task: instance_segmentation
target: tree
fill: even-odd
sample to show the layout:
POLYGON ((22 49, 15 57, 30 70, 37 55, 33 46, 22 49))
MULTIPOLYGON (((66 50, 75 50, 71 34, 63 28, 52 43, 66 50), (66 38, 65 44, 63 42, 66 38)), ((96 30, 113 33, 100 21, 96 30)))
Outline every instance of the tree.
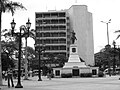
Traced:
POLYGON ((61 54, 58 54, 56 57, 55 61, 59 64, 59 67, 63 67, 63 65, 66 64, 64 63, 68 61, 65 55, 61 54))
MULTIPOLYGON (((1 40, 1 27, 2 17, 2 13, 9 12, 13 13, 12 14, 13 16, 14 14, 16 10, 16 9, 20 8, 21 9, 25 9, 25 8, 21 3, 9 1, 10 0, 0 0, 0 42, 1 40)), ((0 85, 4 84, 2 82, 2 70, 1 67, 2 69, 1 60, 1 51, 0 54, 0 85)), ((1 49, 1 42, 0 44, 0 51, 1 49)))
POLYGON ((102 50, 94 55, 95 59, 95 66, 97 66, 101 69, 99 70, 103 70, 101 71, 105 70, 107 68, 112 67, 114 58, 114 54, 116 54, 115 57, 116 55, 115 60, 116 58, 116 64, 118 67, 119 63, 118 64, 119 60, 118 58, 120 58, 118 56, 119 54, 117 49, 114 53, 114 48, 110 48, 108 52, 106 49, 107 48, 103 48, 102 50))
MULTIPOLYGON (((120 68, 120 48, 117 48, 117 49, 119 53, 118 57, 119 59, 119 63, 118 61, 119 65, 120 68)), ((116 30, 118 31, 115 31, 115 33, 120 33, 120 30, 116 30)), ((119 39, 120 35, 120 34, 119 34, 116 39, 119 39)))
MULTIPOLYGON (((26 35, 25 38, 25 78, 23 79, 28 80, 28 68, 27 61, 28 63, 27 59, 28 55, 27 57, 27 41, 28 35, 26 35)), ((35 31, 34 29, 33 29, 29 31, 29 36, 35 40, 35 33, 34 35, 35 31)))
POLYGON ((27 52, 27 56, 28 58, 27 59, 28 65, 28 69, 29 71, 31 67, 32 69, 32 63, 35 58, 35 54, 36 54, 35 50, 31 47, 27 46, 26 48, 27 52))
POLYGON ((13 56, 16 51, 18 51, 18 43, 19 45, 18 38, 16 37, 12 37, 9 31, 10 30, 5 29, 3 30, 2 31, 1 36, 2 34, 1 48, 1 54, 2 58, 1 56, 2 64, 2 68, 3 70, 7 70, 8 66, 15 67, 14 62, 15 64, 15 58, 14 60, 13 56))
POLYGON ((2 66, 2 68, 3 71, 8 71, 6 70, 10 67, 9 66, 13 68, 15 67, 15 62, 13 58, 11 58, 7 52, 2 52, 4 53, 1 53, 2 66))

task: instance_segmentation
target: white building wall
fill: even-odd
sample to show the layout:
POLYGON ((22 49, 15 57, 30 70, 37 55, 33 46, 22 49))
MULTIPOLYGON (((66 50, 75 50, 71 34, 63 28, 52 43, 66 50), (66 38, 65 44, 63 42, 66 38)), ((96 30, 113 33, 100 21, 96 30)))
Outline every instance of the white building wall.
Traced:
POLYGON ((93 65, 94 63, 94 54, 93 50, 94 52, 93 43, 93 38, 92 23, 92 14, 87 11, 87 6, 85 5, 74 5, 68 9, 68 11, 70 19, 70 27, 71 25, 70 29, 75 31, 77 39, 78 49, 78 53, 80 57, 84 60, 85 60, 86 64, 89 65, 93 65))
POLYGON ((90 65, 94 65, 95 64, 94 59, 94 46, 93 33, 93 22, 92 13, 88 12, 87 19, 88 21, 87 25, 88 23, 87 36, 87 53, 86 51, 87 55, 87 61, 90 65))
POLYGON ((92 73, 90 69, 91 68, 83 68, 81 69, 80 70, 80 74, 83 73, 92 73))
POLYGON ((64 68, 66 69, 62 69, 61 73, 65 74, 72 73, 72 68, 64 68))

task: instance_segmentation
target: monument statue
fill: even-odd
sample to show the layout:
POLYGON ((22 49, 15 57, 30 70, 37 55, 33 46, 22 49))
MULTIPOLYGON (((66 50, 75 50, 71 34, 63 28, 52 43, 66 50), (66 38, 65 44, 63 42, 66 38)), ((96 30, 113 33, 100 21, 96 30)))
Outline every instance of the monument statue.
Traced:
POLYGON ((75 32, 74 31, 70 32, 72 33, 71 40, 72 44, 76 43, 75 42, 76 39, 77 41, 76 35, 75 37, 75 32))

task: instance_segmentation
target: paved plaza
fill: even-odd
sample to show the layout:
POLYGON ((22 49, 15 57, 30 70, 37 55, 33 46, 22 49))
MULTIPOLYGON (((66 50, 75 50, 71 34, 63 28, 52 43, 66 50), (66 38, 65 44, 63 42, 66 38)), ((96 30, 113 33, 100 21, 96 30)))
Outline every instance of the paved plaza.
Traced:
MULTIPOLYGON (((120 90, 120 82, 119 78, 120 76, 110 76, 112 77, 106 76, 107 77, 97 78, 52 78, 52 80, 50 80, 46 77, 42 77, 42 80, 44 81, 37 81, 38 79, 38 77, 30 77, 30 80, 23 80, 22 78, 21 83, 23 86, 23 88, 9 88, 5 85, 7 85, 7 81, 3 81, 4 85, 5 86, 0 86, 0 88, 3 88, 0 90, 120 90)), ((14 84, 16 85, 17 81, 18 80, 14 80, 14 84)))

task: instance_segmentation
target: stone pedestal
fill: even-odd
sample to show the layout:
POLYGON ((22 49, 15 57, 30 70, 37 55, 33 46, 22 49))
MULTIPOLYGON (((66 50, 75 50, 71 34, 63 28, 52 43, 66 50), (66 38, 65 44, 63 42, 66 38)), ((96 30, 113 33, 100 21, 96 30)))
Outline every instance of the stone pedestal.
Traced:
POLYGON ((85 62, 81 62, 80 58, 78 54, 77 44, 71 44, 70 47, 70 55, 67 63, 64 63, 66 64, 62 67, 65 68, 76 68, 87 67, 85 64, 85 62))

